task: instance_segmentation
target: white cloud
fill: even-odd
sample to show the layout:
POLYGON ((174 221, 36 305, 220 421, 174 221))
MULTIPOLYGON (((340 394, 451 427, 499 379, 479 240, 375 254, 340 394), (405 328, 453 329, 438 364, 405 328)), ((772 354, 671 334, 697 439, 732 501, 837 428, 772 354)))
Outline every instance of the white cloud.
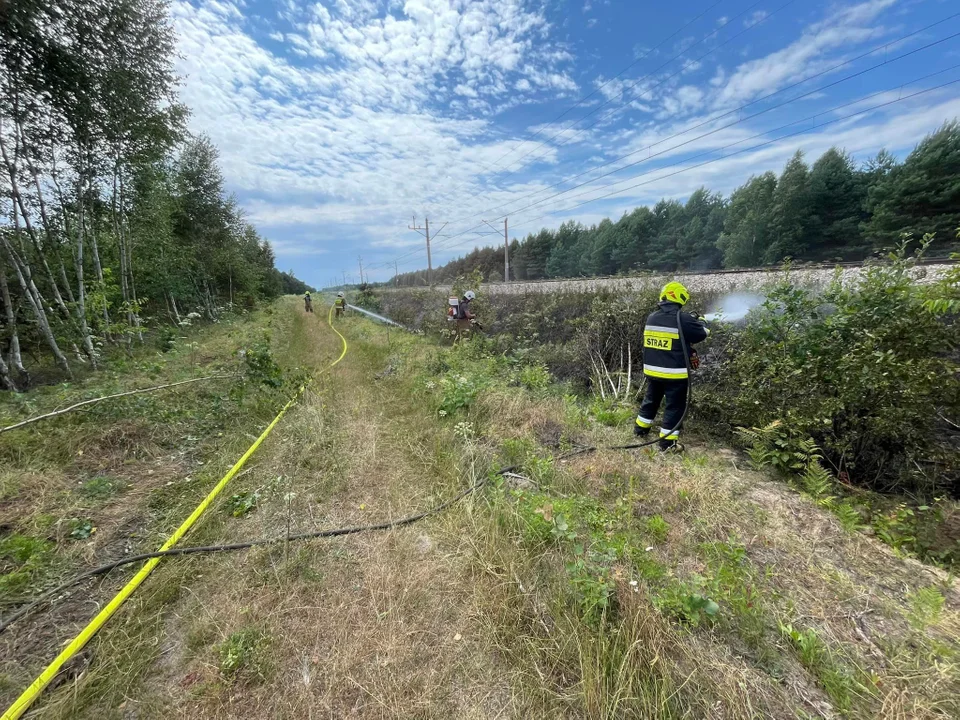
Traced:
MULTIPOLYGON (((283 13, 292 27, 272 32, 273 41, 287 41, 287 58, 258 44, 247 31, 245 19, 228 0, 208 0, 197 6, 185 0, 175 0, 172 9, 186 81, 181 96, 192 109, 191 128, 209 134, 221 150, 221 163, 231 188, 240 194, 251 219, 264 227, 278 229, 333 223, 350 228, 354 235, 376 237, 387 227, 402 229, 410 212, 423 212, 438 204, 459 209, 484 201, 489 178, 519 156, 497 163, 515 147, 516 139, 491 139, 491 100, 501 97, 518 104, 539 90, 574 92, 578 87, 562 68, 572 57, 563 44, 538 42, 550 28, 541 13, 527 9, 525 0, 410 0, 383 16, 371 0, 286 8, 283 13), (445 88, 465 100, 455 112, 453 102, 431 109, 431 98, 443 96, 445 88), (463 117, 470 107, 475 117, 463 117)), ((525 162, 554 162, 557 153, 548 145, 525 162)), ((290 255, 289 244, 277 245, 290 255)))
POLYGON ((735 106, 775 90, 835 63, 836 57, 828 53, 836 50, 845 51, 855 44, 884 35, 885 29, 873 23, 879 15, 898 0, 868 0, 862 3, 839 10, 822 21, 808 27, 800 38, 783 49, 741 64, 726 80, 716 98, 717 107, 735 106))
MULTIPOLYGON (((602 184, 528 210, 516 218, 515 226, 520 227, 523 222, 547 212, 556 225, 567 219, 578 219, 600 207, 605 216, 617 217, 624 211, 643 204, 652 204, 663 197, 684 198, 704 184, 712 190, 728 194, 752 175, 758 175, 769 170, 778 173, 797 149, 803 150, 810 162, 834 145, 840 147, 862 161, 882 148, 901 153, 909 151, 925 136, 944 122, 960 115, 960 98, 950 96, 949 91, 916 98, 904 108, 893 106, 806 133, 791 136, 757 147, 766 141, 762 138, 746 140, 753 132, 737 131, 745 142, 728 151, 726 157, 698 158, 687 163, 675 161, 660 169, 655 165, 630 170, 631 178, 615 183, 606 179, 602 184), (575 206, 594 199, 597 204, 575 206), (611 198, 596 200, 610 193, 611 198)), ((726 138, 705 143, 717 148, 736 141, 736 133, 726 138)), ((685 150, 701 150, 696 145, 685 150)), ((856 108, 845 113, 858 112, 856 108)), ((870 104, 882 102, 882 98, 870 104)))
MULTIPOLYGON (((413 267, 424 265, 422 237, 405 229, 413 213, 437 223, 454 220, 444 234, 458 234, 485 217, 511 211, 511 228, 545 213, 543 224, 570 218, 589 223, 661 197, 683 197, 701 184, 726 193, 753 172, 779 168, 799 145, 815 155, 836 142, 856 153, 913 143, 960 108, 945 102, 920 105, 842 123, 724 159, 678 176, 666 169, 652 176, 656 182, 571 211, 569 199, 517 213, 514 209, 555 191, 543 191, 565 176, 563 188, 609 172, 610 168, 581 172, 609 158, 642 149, 645 164, 598 181, 578 202, 630 184, 608 185, 619 178, 728 148, 727 154, 760 141, 749 139, 769 125, 788 123, 800 102, 782 113, 787 119, 767 117, 724 128, 737 116, 711 121, 711 113, 729 110, 835 64, 873 37, 891 39, 878 20, 898 0, 868 0, 834 11, 773 52, 737 65, 729 53, 709 67, 692 67, 670 79, 684 60, 650 77, 585 81, 601 91, 559 122, 544 122, 560 111, 533 103, 577 96, 572 48, 557 38, 538 0, 331 0, 324 4, 284 6, 279 20, 243 18, 229 0, 175 0, 172 9, 182 54, 183 99, 192 109, 191 128, 209 134, 220 148, 224 173, 248 214, 284 257, 310 258, 338 248, 363 248, 364 264, 408 253, 413 267), (581 123, 574 122, 591 110, 597 110, 581 123), (270 42, 254 39, 269 31, 270 42)), ((435 264, 460 251, 451 238, 437 238, 435 264)))
POLYGON ((752 27, 758 24, 769 16, 769 11, 761 9, 754 12, 747 18, 744 21, 744 27, 752 27))

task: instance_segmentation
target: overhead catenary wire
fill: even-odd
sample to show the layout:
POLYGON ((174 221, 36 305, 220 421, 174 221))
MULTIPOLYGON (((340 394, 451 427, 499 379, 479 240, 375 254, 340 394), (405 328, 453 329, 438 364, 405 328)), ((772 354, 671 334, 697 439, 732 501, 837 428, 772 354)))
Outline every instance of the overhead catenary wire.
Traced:
MULTIPOLYGON (((618 73, 597 86, 594 90, 578 99, 574 104, 567 108, 557 116, 543 125, 531 137, 519 141, 509 150, 489 164, 480 163, 486 168, 492 171, 499 165, 502 160, 510 155, 525 143, 535 141, 546 129, 550 125, 558 121, 584 102, 594 96, 605 87, 655 52, 668 42, 703 18, 708 13, 727 0, 717 0, 694 18, 652 47, 619 71, 618 73)), ((453 190, 445 193, 445 197, 449 197, 463 189, 468 184, 464 181, 453 190)), ((393 261, 373 263, 370 267, 388 267, 393 261)), ((397 260, 419 253, 411 250, 409 253, 399 256, 397 260)), ((399 234, 392 237, 398 239, 403 235, 399 234)))
MULTIPOLYGON (((844 116, 817 123, 816 119, 840 109, 861 103, 867 99, 895 91, 914 83, 954 70, 960 65, 954 65, 945 69, 854 100, 773 129, 762 132, 720 148, 715 148, 682 160, 622 179, 592 191, 600 190, 687 163, 699 157, 725 152, 747 140, 754 139, 805 122, 812 122, 811 126, 750 147, 744 148, 668 174, 596 197, 566 208, 557 208, 536 218, 515 223, 514 227, 521 227, 556 212, 566 212, 600 200, 607 199, 621 193, 709 165, 749 151, 756 150, 786 139, 808 133, 826 126, 854 118, 956 84, 959 80, 955 80, 908 94, 844 116)), ((507 215, 524 211, 548 201, 533 202, 523 208, 511 210, 507 215)), ((556 195, 552 200, 565 195, 590 183, 583 183, 556 195)), ((463 237, 480 225, 450 236, 451 240, 463 237)), ((469 238, 453 245, 448 244, 444 249, 449 250, 469 242, 469 238)), ((657 154, 658 156, 670 151, 670 148, 657 154)), ((582 197, 590 193, 582 193, 573 197, 582 197)))
MULTIPOLYGON (((785 92, 884 50, 891 44, 897 44, 960 16, 959 12, 892 41, 880 44, 862 54, 834 65, 784 87, 724 112, 719 113, 635 150, 590 168, 575 175, 567 177, 551 185, 523 196, 512 202, 520 202, 641 153, 647 152, 664 143, 732 115, 738 115, 747 108, 770 99, 785 92)), ((791 99, 769 107, 746 117, 741 117, 739 122, 745 122, 859 77, 878 69, 958 37, 960 32, 948 36, 919 47, 892 58, 886 58, 879 63, 803 93, 791 99)), ((604 175, 592 178, 592 182, 635 165, 635 163, 620 167, 604 175)), ((511 204, 505 203, 480 212, 472 217, 493 212, 511 204)), ((710 133, 729 128, 738 123, 731 123, 710 133)), ((708 135, 702 135, 695 139, 702 139, 708 135)))
MULTIPOLYGON (((919 29, 877 45, 866 52, 825 69, 769 94, 685 128, 647 146, 592 167, 571 177, 567 177, 551 185, 528 194, 513 202, 519 202, 610 165, 658 146, 728 116, 741 113, 745 109, 822 76, 867 57, 890 48, 958 17, 960 13, 955 13, 919 29)), ((870 72, 955 38, 959 35, 956 33, 911 50, 837 80, 739 120, 741 122, 783 107, 870 72)), ((629 165, 623 166, 601 176, 562 191, 531 205, 536 205, 555 197, 559 197, 595 181, 664 154, 661 152, 629 165)), ((451 242, 483 226, 478 224, 466 230, 447 236, 447 240, 436 244, 436 249, 447 250, 465 244, 451 242)), ((456 223, 506 207, 506 203, 451 221, 456 223)), ((517 213, 526 208, 508 210, 499 217, 517 213)), ((419 253, 407 253, 398 257, 396 261, 419 253)), ((706 135, 714 134, 720 130, 713 130, 706 135)), ((523 222, 513 225, 517 227, 527 223, 523 222)), ((706 136, 702 135, 684 144, 706 136)))
MULTIPOLYGON (((686 63, 678 70, 664 78, 645 92, 645 94, 667 82, 755 27, 764 23, 797 0, 788 0, 779 7, 755 21, 749 23, 739 32, 697 58, 686 63)), ((726 20, 713 31, 671 58, 655 70, 643 76, 624 88, 624 90, 631 90, 639 84, 686 54, 689 50, 714 36, 722 29, 760 4, 763 0, 759 0, 735 16, 726 20)), ((549 138, 520 158, 520 161, 550 141, 560 136, 570 128, 565 128, 549 138)), ((573 137, 579 136, 583 132, 594 127, 617 111, 615 109, 592 124, 577 131, 573 137)), ((613 98, 609 99, 576 121, 581 122, 612 102, 613 98)), ((401 259, 419 253, 415 250, 391 260, 382 266, 395 263, 401 259)), ((484 214, 486 210, 449 222, 457 222, 484 214)), ((569 138, 560 143, 560 148, 573 138, 569 138)), ((507 173, 506 178, 515 174, 515 170, 507 173)), ((437 249, 443 248, 443 243, 436 244, 437 249)))
MULTIPOLYGON (((723 127, 713 129, 707 132, 678 144, 667 148, 656 153, 652 153, 640 160, 621 167, 613 171, 578 184, 547 197, 528 204, 519 208, 513 208, 499 217, 516 214, 563 196, 592 184, 596 181, 617 173, 625 169, 646 163, 656 158, 667 154, 679 148, 710 136, 769 111, 764 110, 746 118, 742 118, 723 127)), ((718 149, 714 148, 694 156, 685 158, 677 163, 657 168, 604 186, 608 187, 656 172, 665 168, 688 162, 693 159, 725 150, 734 145, 740 144, 746 140, 754 139, 799 123, 808 121, 835 111, 878 95, 900 89, 906 86, 955 69, 956 65, 950 67, 904 83, 899 83, 893 87, 862 97, 857 100, 815 113, 802 120, 792 122, 778 128, 764 131, 748 138, 742 138, 735 143, 718 149)), ((809 96, 810 92, 784 102, 772 109, 778 109, 809 96)), ((476 225, 468 230, 449 236, 450 240, 466 235, 482 225, 476 225)), ((959 32, 929 45, 932 46, 953 38, 960 36, 959 32)), ((449 250, 465 243, 464 242, 446 245, 443 249, 449 250)), ((529 220, 514 224, 515 228, 528 224, 529 220)), ((681 137, 686 131, 675 134, 671 137, 681 137)), ((656 144, 660 144, 671 138, 664 138, 656 144)), ((574 197, 581 197, 587 193, 583 193, 574 197)), ((831 83, 827 87, 833 86, 838 83, 831 83)))
MULTIPOLYGON (((840 117, 816 123, 815 119, 821 115, 861 102, 867 98, 888 93, 892 90, 885 90, 829 110, 777 128, 779 130, 801 123, 813 120, 814 124, 809 127, 745 148, 731 152, 718 158, 714 158, 676 171, 593 198, 560 210, 566 212, 631 190, 727 159, 746 152, 757 150, 783 140, 802 135, 827 126, 887 107, 960 83, 960 79, 956 79, 900 97, 896 99, 880 103, 869 108, 840 117)), ((920 79, 925 79, 959 68, 959 64, 920 79)), ((659 168, 653 172, 685 163, 694 158, 688 158, 680 162, 659 168)), ((721 153, 744 141, 743 140, 721 148, 721 153)), ((647 172, 619 182, 627 182, 651 173, 647 172)), ((761 133, 746 139, 761 137, 767 133, 761 133)), ((718 151, 713 149, 708 155, 718 151)), ((583 197, 585 193, 574 197, 583 197)))
MULTIPOLYGON (((783 4, 757 20, 747 24, 744 29, 695 59, 689 61, 671 74, 666 76, 650 88, 645 90, 641 97, 670 81, 694 65, 699 66, 700 62, 747 32, 764 23, 797 0, 787 0, 783 4)), ((681 58, 693 47, 715 35, 722 29, 743 15, 760 5, 764 0, 760 0, 735 16, 729 19, 711 33, 673 57, 654 71, 640 78, 624 88, 623 93, 633 89, 642 82, 674 61, 681 58)), ((569 138, 564 139, 557 147, 562 146, 585 131, 593 128, 617 112, 615 108, 590 125, 580 129, 569 138)), ((579 120, 584 120, 611 102, 609 99, 579 120)), ((547 141, 552 140, 563 134, 565 130, 558 133, 547 141)), ((518 159, 522 160, 534 151, 530 152, 518 159)), ((546 144, 545 140, 538 148, 546 144)))

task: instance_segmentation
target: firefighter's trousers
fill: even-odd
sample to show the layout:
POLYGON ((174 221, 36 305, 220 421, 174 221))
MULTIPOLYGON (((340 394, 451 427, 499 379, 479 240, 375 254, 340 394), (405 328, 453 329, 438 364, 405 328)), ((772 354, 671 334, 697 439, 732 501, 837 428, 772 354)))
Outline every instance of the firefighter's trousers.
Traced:
POLYGON ((636 422, 640 428, 651 428, 661 405, 665 399, 665 406, 663 418, 660 430, 660 438, 664 440, 678 440, 680 428, 676 426, 680 423, 686 409, 688 392, 688 379, 674 380, 666 380, 647 376, 646 392, 636 422))

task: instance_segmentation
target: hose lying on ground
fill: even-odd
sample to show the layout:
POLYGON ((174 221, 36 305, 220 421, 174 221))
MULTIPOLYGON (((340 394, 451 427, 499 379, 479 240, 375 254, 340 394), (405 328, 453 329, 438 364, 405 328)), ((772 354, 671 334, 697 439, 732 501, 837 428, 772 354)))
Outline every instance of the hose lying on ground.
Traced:
POLYGON ((148 393, 196 382, 219 379, 226 379, 238 377, 235 373, 231 375, 219 375, 196 378, 145 388, 128 391, 82 401, 66 408, 27 419, 9 426, 0 428, 0 434, 43 420, 59 416, 89 405, 103 401, 138 394, 148 393))
MULTIPOLYGON (((125 565, 162 557, 237 551, 256 547, 288 542, 350 535, 364 532, 388 530, 412 524, 446 510, 488 483, 489 477, 476 483, 449 500, 429 510, 397 520, 374 524, 311 532, 230 544, 177 548, 132 556, 88 570, 48 591, 32 602, 17 611, 0 623, 0 633, 4 632, 10 625, 85 579, 105 574, 125 565)), ((627 450, 644 448, 659 442, 660 437, 646 442, 603 447, 608 450, 627 450)), ((560 455, 555 459, 560 460, 598 450, 597 446, 584 446, 560 455)), ((678 432, 687 413, 692 395, 691 388, 692 383, 688 382, 688 400, 680 419, 675 427, 666 434, 678 432)), ((689 358, 678 311, 678 328, 681 345, 689 366, 689 358)), ((517 465, 496 470, 493 476, 502 476, 516 470, 517 465)))
MULTIPOLYGON (((295 541, 351 535, 364 532, 388 530, 412 524, 448 509, 489 482, 489 478, 484 478, 447 501, 427 511, 392 521, 375 524, 309 532, 293 535, 227 544, 178 548, 130 556, 86 571, 49 590, 32 602, 17 611, 0 623, 0 633, 41 605, 51 601, 57 596, 86 579, 105 574, 126 565, 162 557, 237 551, 257 547, 295 541)), ((562 459, 594 451, 596 447, 584 447, 566 453, 557 459, 562 459)), ((518 467, 512 466, 497 470, 493 475, 498 476, 515 471, 518 467)))

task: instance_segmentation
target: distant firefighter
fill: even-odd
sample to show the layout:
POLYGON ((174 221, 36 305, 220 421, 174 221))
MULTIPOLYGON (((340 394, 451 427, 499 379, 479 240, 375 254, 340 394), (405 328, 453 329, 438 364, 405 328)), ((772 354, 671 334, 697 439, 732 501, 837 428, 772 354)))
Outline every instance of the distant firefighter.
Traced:
POLYGON ((304 296, 304 301, 305 311, 309 313, 313 313, 311 293, 307 291, 304 296))
POLYGON ((450 297, 447 315, 449 321, 454 323, 456 340, 459 340, 470 332, 474 326, 482 328, 476 318, 476 316, 471 310, 470 305, 477 295, 472 291, 467 291, 462 298, 450 297))
POLYGON ((335 313, 336 317, 340 317, 345 313, 346 303, 345 298, 343 292, 339 292, 336 299, 334 303, 335 313))

